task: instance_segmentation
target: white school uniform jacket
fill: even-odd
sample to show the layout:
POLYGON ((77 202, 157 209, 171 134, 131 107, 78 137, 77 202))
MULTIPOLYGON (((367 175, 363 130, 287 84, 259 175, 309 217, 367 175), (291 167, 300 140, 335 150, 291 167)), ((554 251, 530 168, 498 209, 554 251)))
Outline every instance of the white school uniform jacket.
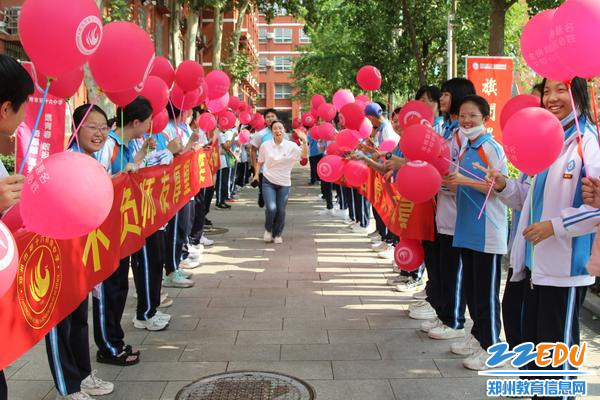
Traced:
MULTIPOLYGON (((589 172, 597 169, 600 165, 600 150, 594 128, 583 116, 580 122, 582 133, 580 147, 575 125, 565 131, 565 142, 560 155, 550 168, 538 174, 532 182, 533 188, 526 195, 511 251, 510 264, 514 271, 512 281, 518 281, 525 278, 525 269, 530 269, 533 284, 558 287, 574 287, 592 285, 595 279, 587 273, 586 267, 591 251, 594 228, 600 221, 600 211, 582 204, 581 179, 586 175, 581 155, 589 172), (551 221, 555 235, 538 244, 532 252, 532 245, 523 238, 523 231, 528 225, 542 221, 551 221)), ((500 195, 505 199, 523 197, 524 186, 518 182, 512 181, 500 195)))

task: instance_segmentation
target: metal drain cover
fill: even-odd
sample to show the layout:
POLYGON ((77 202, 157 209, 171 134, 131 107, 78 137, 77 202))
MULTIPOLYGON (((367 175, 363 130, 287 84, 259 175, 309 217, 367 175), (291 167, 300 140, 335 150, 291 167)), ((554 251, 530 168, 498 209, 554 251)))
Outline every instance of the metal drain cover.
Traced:
POLYGON ((251 371, 242 371, 218 374, 205 377, 182 388, 176 396, 176 400, 311 400, 315 398, 314 390, 306 383, 296 378, 278 373, 251 371))

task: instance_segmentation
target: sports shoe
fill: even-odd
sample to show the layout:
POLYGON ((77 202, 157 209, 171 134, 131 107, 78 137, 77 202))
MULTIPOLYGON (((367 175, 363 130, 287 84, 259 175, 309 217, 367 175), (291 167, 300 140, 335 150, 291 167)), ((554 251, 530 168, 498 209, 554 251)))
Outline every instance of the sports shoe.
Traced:
POLYGON ((185 288, 193 287, 195 284, 195 282, 183 276, 177 270, 167 275, 163 279, 162 286, 166 287, 185 288))
POLYGON ((465 333, 464 329, 454 329, 449 327, 445 325, 441 325, 432 329, 428 332, 428 336, 433 339, 440 340, 452 339, 457 338, 464 337, 465 333))
POLYGON ((96 370, 92 370, 91 374, 82 381, 80 385, 80 389, 87 394, 91 396, 91 395, 100 396, 109 394, 113 392, 114 388, 113 383, 108 382, 104 381, 96 376, 96 370))
POLYGON ((394 259, 394 255, 395 249, 393 246, 389 245, 387 245, 387 248, 382 251, 378 252, 378 257, 381 258, 385 259, 392 260, 394 259))
POLYGON ((161 308, 165 308, 169 307, 174 303, 173 299, 172 299, 168 297, 161 298, 161 301, 158 307, 161 308))
POLYGON ((438 318, 436 316, 436 318, 424 321, 420 326, 420 330, 427 333, 431 331, 433 329, 443 325, 442 321, 438 318))
POLYGON ((365 227, 361 227, 358 223, 354 225, 352 225, 351 231, 354 233, 362 234, 366 234, 368 230, 369 229, 365 227))
POLYGON ((193 275, 193 273, 188 270, 181 269, 177 269, 179 270, 176 270, 177 274, 183 277, 184 278, 188 279, 192 277, 193 275))
POLYGON ((179 269, 194 269, 200 266, 201 264, 201 259, 195 259, 195 260, 189 257, 180 262, 179 265, 179 269))
POLYGON ((155 316, 162 320, 169 322, 171 319, 171 315, 169 314, 164 313, 156 309, 155 316))
POLYGON ((263 239, 265 243, 271 243, 273 241, 273 237, 271 233, 272 232, 265 231, 264 236, 263 234, 263 239))
POLYGON ((355 221, 348 216, 346 216, 343 222, 347 224, 348 225, 352 225, 356 223, 356 221, 355 221))
POLYGON ((388 244, 382 241, 379 241, 372 244, 371 247, 373 250, 374 251, 378 252, 387 249, 388 245, 388 244))
POLYGON ((138 329, 145 329, 149 331, 160 331, 166 329, 167 325, 168 325, 168 321, 162 319, 155 315, 147 320, 143 321, 138 319, 134 317, 133 322, 134 327, 138 329))
POLYGON ((409 278, 406 282, 396 285, 396 287, 392 290, 399 292, 408 292, 416 290, 417 288, 423 284, 422 279, 415 279, 411 277, 409 277, 409 278))
POLYGON ((479 343, 472 334, 467 334, 463 340, 464 341, 456 342, 452 343, 450 347, 451 352, 455 354, 460 355, 466 356, 471 355, 476 351, 481 348, 479 343))
POLYGON ((372 232, 367 235, 370 238, 378 237, 379 235, 379 234, 378 230, 376 230, 372 232))
POLYGON ((414 319, 421 320, 426 320, 435 318, 437 315, 435 309, 428 303, 426 301, 424 306, 410 310, 409 308, 409 317, 414 319))
POLYGON ((408 280, 409 278, 408 276, 400 275, 395 276, 397 277, 389 278, 386 283, 389 286, 395 286, 408 280))
POLYGON ((66 396, 61 396, 59 393, 56 398, 58 400, 64 400, 62 399, 71 400, 94 400, 94 398, 93 398, 86 393, 82 391, 74 393, 73 393, 66 396))
POLYGON ((427 294, 425 289, 422 290, 418 292, 413 293, 413 298, 419 300, 426 300, 427 298, 427 294))
POLYGON ((191 250, 191 247, 188 247, 188 254, 186 258, 191 260, 196 261, 200 260, 202 257, 202 253, 200 252, 196 252, 191 250))
POLYGON ((201 243, 193 244, 188 244, 188 252, 196 254, 202 254, 204 250, 204 245, 200 242, 201 243))
POLYGON ((410 312, 419 308, 425 307, 429 305, 430 304, 426 301, 417 301, 419 302, 415 302, 409 305, 408 310, 410 312))
POLYGON ((207 218, 206 217, 204 224, 206 226, 212 227, 213 225, 212 221, 207 218))
POLYGON ((492 369, 486 365, 486 361, 490 356, 487 351, 480 347, 480 348, 471 355, 463 360, 463 366, 468 369, 473 370, 480 371, 492 369))
POLYGON ((283 241, 281 236, 280 236, 273 238, 273 242, 276 244, 282 244, 283 242, 283 241))
POLYGON ((216 208, 221 209, 230 209, 231 207, 231 206, 227 204, 224 201, 223 203, 219 203, 215 205, 216 208))
POLYGON ((214 245, 214 240, 209 239, 204 235, 202 235, 200 239, 200 244, 204 246, 210 246, 214 245))

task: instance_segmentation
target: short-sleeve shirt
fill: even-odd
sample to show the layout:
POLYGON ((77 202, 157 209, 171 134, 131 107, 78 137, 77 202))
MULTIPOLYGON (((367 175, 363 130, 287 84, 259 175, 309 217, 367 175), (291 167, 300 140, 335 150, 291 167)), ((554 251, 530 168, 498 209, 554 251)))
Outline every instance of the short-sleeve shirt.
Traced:
POLYGON ((279 146, 273 141, 265 142, 260 148, 258 156, 258 162, 264 165, 263 173, 264 177, 270 182, 276 185, 285 186, 291 186, 291 171, 295 163, 300 160, 302 152, 301 148, 289 140, 283 139, 279 146))

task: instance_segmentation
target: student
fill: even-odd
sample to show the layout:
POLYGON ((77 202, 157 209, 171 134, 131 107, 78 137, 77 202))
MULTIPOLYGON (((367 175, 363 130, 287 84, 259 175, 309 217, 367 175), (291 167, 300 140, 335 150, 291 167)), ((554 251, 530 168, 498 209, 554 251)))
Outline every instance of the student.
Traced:
POLYGON ((273 134, 270 128, 271 124, 278 119, 278 116, 276 110, 271 108, 264 111, 264 116, 266 127, 260 131, 254 134, 250 142, 250 157, 254 173, 253 180, 257 180, 254 177, 258 176, 259 185, 258 204, 261 209, 264 205, 264 199, 262 193, 262 171, 258 170, 258 166, 257 155, 262 144, 273 139, 273 134))
MULTIPOLYGON (((47 357, 59 399, 89 400, 94 396, 106 395, 112 393, 114 385, 97 377, 91 367, 88 328, 88 298, 86 297, 80 305, 49 332, 45 337, 47 357)), ((77 127, 81 126, 77 134, 77 139, 67 151, 80 152, 91 156, 101 149, 107 139, 109 129, 105 112, 99 106, 84 104, 73 111, 73 124, 77 127), (87 118, 83 119, 87 113, 87 118)))
POLYGON ((320 147, 318 141, 311 136, 309 131, 307 138, 308 138, 309 152, 310 177, 310 185, 314 185, 317 181, 321 181, 320 180, 317 173, 317 165, 320 160, 323 156, 323 152, 320 147))
MULTIPOLYGON (((470 336, 465 341, 452 344, 451 349, 456 354, 467 354, 472 350, 472 354, 462 361, 465 368, 479 370, 488 369, 485 363, 488 357, 487 348, 499 342, 499 337, 501 328, 499 295, 502 255, 507 253, 507 206, 492 192, 486 202, 489 189, 482 181, 471 179, 471 174, 479 176, 483 179, 485 175, 477 166, 498 170, 501 174, 508 175, 508 169, 503 149, 486 130, 485 123, 489 120, 490 108, 486 100, 479 96, 470 95, 463 98, 459 106, 459 117, 460 131, 468 141, 459 155, 461 171, 470 171, 469 175, 458 172, 451 173, 444 181, 451 188, 456 187, 456 226, 452 245, 460 250, 460 260, 462 260, 464 293, 473 323, 470 336), (473 349, 474 339, 480 345, 473 349), (484 205, 483 216, 477 219, 484 205)), ((464 336, 464 328, 460 329, 443 329, 449 334, 443 338, 464 336)), ((457 302, 456 307, 462 306, 457 302)))
POLYGON ((221 209, 231 209, 231 205, 227 204, 225 200, 230 200, 232 195, 231 190, 231 174, 234 172, 235 160, 233 145, 234 136, 237 132, 237 129, 233 128, 225 131, 220 131, 218 135, 220 159, 220 168, 217 174, 215 185, 216 191, 216 203, 215 207, 221 209))
MULTIPOLYGON (((25 69, 15 60, 8 56, 0 54, 0 135, 6 137, 13 135, 18 126, 22 123, 25 117, 26 104, 28 97, 34 93, 34 88, 32 79, 25 69)), ((0 213, 4 213, 11 207, 18 203, 23 188, 24 180, 24 176, 19 174, 10 176, 0 160, 0 213)), ((8 400, 8 389, 3 371, 0 371, 0 400, 8 400)))
MULTIPOLYGON (((300 131, 296 131, 301 142, 301 147, 284 138, 285 128, 281 121, 276 121, 271 124, 270 129, 273 134, 273 140, 265 143, 260 147, 258 159, 258 171, 264 166, 263 191, 265 203, 265 226, 264 241, 268 243, 273 242, 280 245, 283 241, 281 236, 284 228, 287 203, 291 185, 291 171, 295 163, 301 159, 307 157, 308 151, 305 134, 300 131)), ((254 180, 258 181, 259 177, 255 175, 254 180)))

